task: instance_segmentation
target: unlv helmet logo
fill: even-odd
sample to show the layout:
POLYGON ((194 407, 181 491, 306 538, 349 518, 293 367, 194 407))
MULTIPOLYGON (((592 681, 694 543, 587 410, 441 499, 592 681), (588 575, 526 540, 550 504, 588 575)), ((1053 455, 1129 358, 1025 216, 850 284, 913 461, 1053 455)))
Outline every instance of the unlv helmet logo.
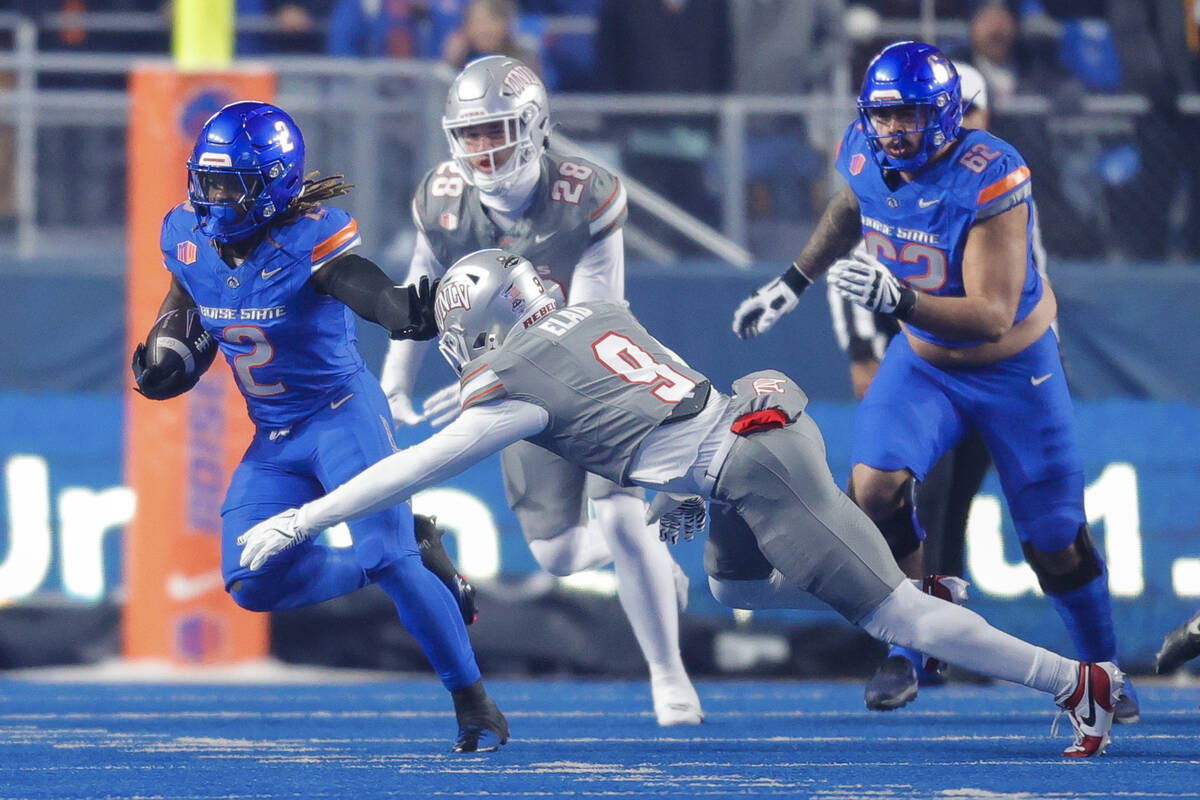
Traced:
POLYGON ((514 96, 519 96, 523 91, 531 86, 542 86, 541 82, 537 75, 529 68, 522 65, 514 68, 508 72, 503 81, 505 92, 514 96))
POLYGON ((469 293, 470 285, 465 282, 458 281, 440 287, 435 304, 435 319, 439 328, 444 328, 444 321, 446 316, 450 311, 460 308, 466 310, 471 308, 469 293))

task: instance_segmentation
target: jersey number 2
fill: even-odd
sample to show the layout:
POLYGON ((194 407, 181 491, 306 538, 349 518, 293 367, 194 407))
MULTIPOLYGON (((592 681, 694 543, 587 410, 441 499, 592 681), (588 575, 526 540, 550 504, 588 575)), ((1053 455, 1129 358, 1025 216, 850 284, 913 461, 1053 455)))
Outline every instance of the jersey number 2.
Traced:
POLYGON ((592 344, 592 348, 597 360, 609 370, 630 383, 651 386, 653 395, 664 402, 674 404, 679 402, 697 387, 697 383, 666 364, 656 361, 651 354, 628 338, 615 332, 609 332, 592 344))
POLYGON ((248 341, 253 345, 251 351, 234 357, 233 367, 245 392, 256 397, 264 397, 275 396, 288 390, 281 380, 270 384, 263 384, 256 381, 251 372, 251 368, 265 365, 273 359, 273 347, 266 338, 263 330, 257 326, 249 325, 237 325, 224 328, 223 336, 227 342, 238 344, 248 341))

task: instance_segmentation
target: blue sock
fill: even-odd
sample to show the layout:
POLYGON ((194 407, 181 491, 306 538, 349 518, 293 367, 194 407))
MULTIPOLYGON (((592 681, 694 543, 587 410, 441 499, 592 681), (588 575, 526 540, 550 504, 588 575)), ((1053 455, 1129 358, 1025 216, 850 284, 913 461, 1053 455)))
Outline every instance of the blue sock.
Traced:
POLYGON ((450 591, 439 578, 423 566, 419 554, 414 551, 371 575, 371 579, 385 591, 396 605, 402 622, 411 635, 415 638, 446 688, 451 691, 462 689, 478 681, 481 677, 458 605, 450 591))
POLYGON ((1106 567, 1101 574, 1083 586, 1061 594, 1047 594, 1064 623, 1072 639, 1079 658, 1084 661, 1116 661, 1116 644, 1112 618, 1111 598, 1108 587, 1108 575, 1106 567))
POLYGON ((913 649, 893 644, 888 651, 888 657, 897 656, 902 656, 908 659, 915 667, 920 685, 933 685, 942 683, 944 679, 938 673, 925 670, 924 665, 927 659, 925 655, 913 649))

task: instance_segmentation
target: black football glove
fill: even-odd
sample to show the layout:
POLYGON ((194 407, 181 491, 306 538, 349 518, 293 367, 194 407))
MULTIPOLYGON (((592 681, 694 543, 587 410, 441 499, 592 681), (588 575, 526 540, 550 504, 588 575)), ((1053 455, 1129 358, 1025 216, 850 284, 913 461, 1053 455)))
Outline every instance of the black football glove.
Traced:
POLYGON ((418 341, 423 341, 435 338, 439 333, 434 312, 434 302, 439 280, 430 281, 427 276, 422 276, 416 284, 407 285, 410 323, 394 338, 406 338, 418 341))
POLYGON ((131 366, 136 383, 135 391, 152 400, 162 400, 169 399, 185 392, 196 382, 190 382, 181 369, 160 364, 146 365, 146 345, 139 342, 133 354, 131 366))

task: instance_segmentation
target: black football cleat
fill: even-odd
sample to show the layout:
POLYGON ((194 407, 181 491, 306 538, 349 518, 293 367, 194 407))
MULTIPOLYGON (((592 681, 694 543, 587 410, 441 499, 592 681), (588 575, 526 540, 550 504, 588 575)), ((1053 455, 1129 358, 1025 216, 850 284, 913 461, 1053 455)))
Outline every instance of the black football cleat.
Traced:
POLYGON ((417 514, 414 517, 414 530, 423 565, 443 582, 454 596, 465 623, 469 626, 477 620, 476 590, 457 570, 441 542, 445 530, 436 526, 436 517, 417 514))
POLYGON ((486 693, 480 680, 471 686, 452 693, 459 730, 451 752, 462 753, 491 752, 497 750, 508 741, 509 731, 507 720, 497 706, 486 693))
POLYGON ((1166 635, 1156 656, 1156 671, 1160 674, 1168 674, 1173 672, 1186 662, 1200 655, 1200 611, 1188 621, 1166 635))
POLYGON ((1116 699, 1114 707, 1114 723, 1129 724, 1137 724, 1140 720, 1140 703, 1136 692, 1131 682, 1126 678, 1120 697, 1116 699))
POLYGON ((476 589, 464 576, 456 574, 454 578, 454 586, 450 588, 453 595, 454 595, 466 625, 471 625, 477 620, 476 589))
POLYGON ((864 699, 868 709, 884 711, 897 709, 909 703, 918 695, 919 679, 915 666, 909 659, 902 655, 892 655, 885 659, 866 685, 864 699))

